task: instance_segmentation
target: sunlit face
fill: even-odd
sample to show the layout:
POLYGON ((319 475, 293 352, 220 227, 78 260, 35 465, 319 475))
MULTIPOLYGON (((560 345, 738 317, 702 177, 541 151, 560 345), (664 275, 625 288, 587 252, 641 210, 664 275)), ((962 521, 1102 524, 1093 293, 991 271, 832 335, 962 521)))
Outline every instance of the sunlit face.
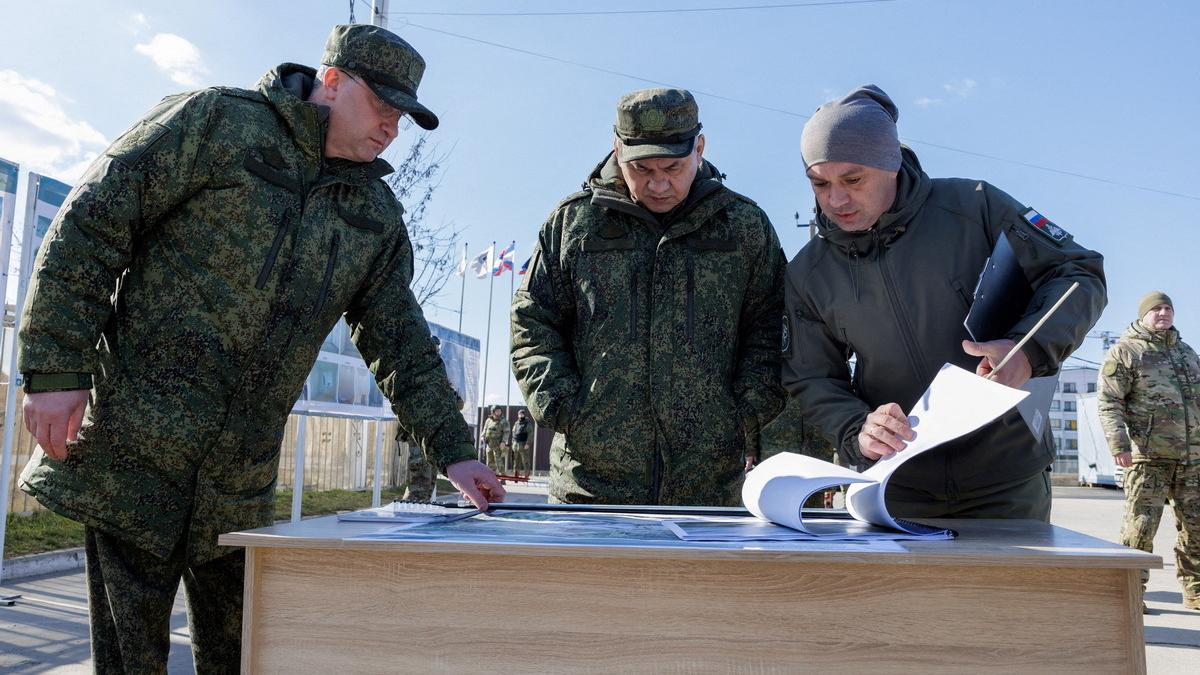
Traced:
POLYGON ((894 203, 897 189, 897 172, 845 162, 825 162, 811 167, 806 171, 822 213, 842 230, 853 232, 870 229, 894 203))
POLYGON ((685 157, 641 159, 625 162, 620 161, 620 144, 616 144, 618 163, 624 180, 634 201, 653 213, 666 213, 685 200, 701 164, 704 145, 704 135, 697 137, 693 152, 685 157))
POLYGON ((1173 325, 1174 313, 1172 306, 1165 303, 1160 303, 1146 312, 1139 322, 1146 328, 1153 331, 1163 331, 1169 329, 1173 325))
POLYGON ((324 104, 330 106, 330 116, 325 145, 326 156, 344 158, 359 162, 370 162, 377 158, 398 135, 398 125, 403 113, 378 97, 359 76, 331 67, 327 72, 321 91, 324 104))

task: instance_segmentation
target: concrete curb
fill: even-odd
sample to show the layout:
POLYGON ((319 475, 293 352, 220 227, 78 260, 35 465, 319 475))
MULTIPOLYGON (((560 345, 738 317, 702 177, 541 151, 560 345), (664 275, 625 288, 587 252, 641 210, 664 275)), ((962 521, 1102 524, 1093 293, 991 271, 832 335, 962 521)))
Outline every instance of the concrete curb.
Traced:
POLYGON ((85 558, 84 549, 80 547, 15 557, 4 560, 3 575, 0 582, 10 581, 48 574, 85 569, 85 558))

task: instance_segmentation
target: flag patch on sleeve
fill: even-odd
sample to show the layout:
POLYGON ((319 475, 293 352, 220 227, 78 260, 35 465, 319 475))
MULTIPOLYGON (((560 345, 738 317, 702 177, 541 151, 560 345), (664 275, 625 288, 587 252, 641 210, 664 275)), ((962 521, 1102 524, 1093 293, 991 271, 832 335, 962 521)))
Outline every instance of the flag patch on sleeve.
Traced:
POLYGON ((1070 233, 1057 225, 1033 209, 1029 209, 1023 216, 1024 219, 1033 229, 1054 242, 1061 244, 1071 237, 1070 233))

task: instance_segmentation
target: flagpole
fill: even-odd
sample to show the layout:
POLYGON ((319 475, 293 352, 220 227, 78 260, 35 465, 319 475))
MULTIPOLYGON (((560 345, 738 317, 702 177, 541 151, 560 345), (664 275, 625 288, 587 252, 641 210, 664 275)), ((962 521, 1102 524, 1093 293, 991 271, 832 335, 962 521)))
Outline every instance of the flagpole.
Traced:
MULTIPOLYGON (((505 368, 502 372, 506 372, 506 396, 505 417, 510 423, 509 452, 505 454, 507 458, 515 452, 512 446, 513 442, 511 431, 512 420, 511 419, 511 392, 512 376, 509 368, 505 368)), ((515 288, 514 284, 515 274, 515 241, 510 247, 512 257, 514 262, 514 266, 508 270, 510 273, 510 299, 509 306, 511 309, 512 298, 515 288)), ((510 338, 508 352, 509 357, 506 361, 511 360, 511 347, 512 335, 510 329, 509 334, 510 338)), ((513 469, 515 474, 515 457, 513 457, 513 469)))
MULTIPOLYGON (((483 378, 481 396, 481 402, 483 409, 483 415, 480 419, 478 430, 479 437, 481 438, 483 424, 487 417, 486 410, 486 393, 488 362, 490 346, 490 337, 492 317, 492 310, 494 287, 493 260, 489 260, 488 272, 489 280, 489 295, 484 357, 483 364, 483 378)), ((480 448, 479 452, 484 453, 483 460, 486 465, 486 451, 480 448)), ((494 256, 495 242, 492 243, 492 250, 494 256)), ((477 439, 477 447, 480 440, 477 439)))
POLYGON ((461 335, 462 331, 463 313, 465 294, 465 281, 467 269, 466 266, 466 261, 468 253, 468 243, 464 241, 464 249, 462 267, 460 275, 462 279, 460 295, 460 303, 459 314, 458 331, 461 335))

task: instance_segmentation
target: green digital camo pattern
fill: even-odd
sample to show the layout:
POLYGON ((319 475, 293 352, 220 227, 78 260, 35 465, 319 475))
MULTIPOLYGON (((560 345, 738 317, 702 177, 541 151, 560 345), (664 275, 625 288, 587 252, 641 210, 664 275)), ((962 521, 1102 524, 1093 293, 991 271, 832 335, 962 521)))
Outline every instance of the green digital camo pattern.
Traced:
POLYGON ((1135 461, 1146 459, 1164 459, 1200 462, 1200 360, 1190 346, 1183 342, 1174 328, 1163 331, 1151 331, 1138 322, 1133 322, 1107 354, 1098 376, 1097 401, 1100 418, 1111 453, 1132 452, 1135 461))
POLYGON ((407 486, 403 498, 424 501, 432 498, 436 475, 433 467, 428 461, 418 445, 414 444, 407 444, 408 449, 407 476, 407 486))
POLYGON ((617 106, 617 115, 614 132, 622 144, 621 157, 625 162, 656 157, 682 157, 692 152, 695 138, 699 133, 698 107, 693 96, 687 90, 668 88, 651 88, 632 92, 621 97, 617 106))
POLYGON ((166 673, 170 643, 170 621, 181 577, 184 583, 195 673, 234 673, 240 670, 244 568, 244 553, 240 550, 198 565, 186 565, 183 546, 177 547, 168 558, 164 559, 96 529, 85 527, 85 543, 93 672, 101 674, 166 673))
MULTIPOLYGON (((1125 513, 1121 530, 1121 544, 1149 552, 1153 551, 1153 540, 1158 528, 1164 504, 1168 499, 1172 502, 1178 530, 1175 548, 1177 574, 1185 597, 1200 598, 1200 464, 1187 462, 1160 460, 1136 461, 1124 474, 1124 487, 1126 495, 1125 513)), ((1149 574, 1143 569, 1142 580, 1144 586, 1149 574)))
POLYGON ((835 463, 837 453, 831 442, 823 436, 815 425, 805 420, 800 406, 795 398, 789 397, 783 410, 776 418, 761 429, 758 462, 781 452, 791 452, 808 456, 835 463))
POLYGON ((426 67, 425 61, 417 51, 402 38, 381 27, 364 24, 336 25, 328 37, 322 59, 323 64, 339 67, 360 75, 379 97, 397 109, 410 113, 421 127, 434 130, 438 125, 438 118, 417 100, 416 93, 426 67))
POLYGON ((640 504, 732 504, 738 501, 747 440, 780 412, 784 396, 778 380, 783 253, 768 217, 751 201, 722 186, 717 169, 705 161, 686 201, 663 223, 629 199, 611 156, 593 173, 585 189, 558 205, 543 226, 529 272, 512 305, 512 357, 514 374, 535 422, 556 431, 551 451, 550 497, 553 501, 640 504))
POLYGON ((218 533, 270 524, 283 426, 325 336, 344 312, 354 341, 396 413, 441 467, 476 455, 422 313, 409 288, 414 258, 398 202, 380 177, 392 170, 381 159, 369 164, 322 159, 323 114, 300 98, 311 86, 313 69, 286 63, 265 75, 256 91, 216 88, 169 97, 115 142, 88 170, 59 212, 38 255, 21 330, 20 370, 24 373, 92 372, 96 377, 89 412, 65 462, 36 453, 21 477, 22 488, 53 510, 164 557, 186 536, 188 561, 202 562, 232 551, 215 545, 218 533))

